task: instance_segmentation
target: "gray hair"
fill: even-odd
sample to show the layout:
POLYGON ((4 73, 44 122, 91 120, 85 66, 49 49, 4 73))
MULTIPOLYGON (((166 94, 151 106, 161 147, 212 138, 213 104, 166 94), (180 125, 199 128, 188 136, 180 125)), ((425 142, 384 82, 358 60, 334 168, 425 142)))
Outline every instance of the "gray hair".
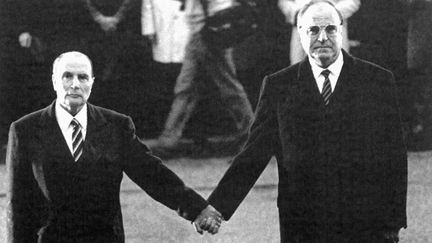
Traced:
POLYGON ((296 23, 295 23, 297 26, 300 19, 310 7, 316 4, 321 3, 325 3, 330 5, 337 13, 340 19, 340 23, 342 26, 343 22, 343 18, 342 14, 336 7, 333 1, 329 0, 312 0, 301 8, 298 12, 296 18, 296 23))
POLYGON ((53 68, 52 70, 53 74, 55 74, 59 64, 61 60, 65 57, 73 57, 82 58, 86 59, 90 63, 92 75, 93 77, 93 67, 92 62, 88 56, 80 52, 76 51, 69 51, 71 52, 66 52, 61 54, 54 60, 53 64, 53 68))

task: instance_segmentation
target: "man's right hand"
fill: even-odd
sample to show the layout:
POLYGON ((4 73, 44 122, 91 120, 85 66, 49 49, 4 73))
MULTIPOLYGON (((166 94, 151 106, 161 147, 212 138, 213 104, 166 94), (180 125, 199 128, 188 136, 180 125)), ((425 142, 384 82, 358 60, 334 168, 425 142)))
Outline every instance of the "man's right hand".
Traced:
POLYGON ((203 234, 203 230, 207 231, 212 234, 216 234, 218 231, 222 221, 222 216, 215 208, 210 205, 208 205, 200 214, 195 220, 193 223, 197 232, 201 234, 203 234))
POLYGON ((24 32, 19 35, 19 43, 21 47, 28 48, 31 46, 32 41, 32 37, 30 33, 28 32, 24 32))

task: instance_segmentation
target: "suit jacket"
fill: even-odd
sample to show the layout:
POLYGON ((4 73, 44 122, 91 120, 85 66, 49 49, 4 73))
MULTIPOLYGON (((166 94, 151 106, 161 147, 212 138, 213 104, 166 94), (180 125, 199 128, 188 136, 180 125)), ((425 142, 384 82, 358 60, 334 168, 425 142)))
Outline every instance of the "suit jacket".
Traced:
POLYGON ((88 127, 82 157, 75 163, 55 118, 55 108, 54 104, 28 115, 11 124, 6 160, 9 179, 7 205, 8 242, 124 242, 124 235, 119 197, 120 185, 124 172, 151 197, 177 212, 186 219, 193 220, 207 205, 206 201, 192 190, 185 186, 181 179, 161 163, 138 138, 131 118, 110 110, 88 104, 88 127))
POLYGON ((276 157, 278 165, 279 179, 277 204, 281 215, 294 225, 316 226, 321 229, 345 231, 354 229, 359 230, 374 228, 379 229, 387 228, 395 230, 406 226, 407 161, 405 148, 401 133, 401 126, 393 76, 390 72, 374 64, 352 57, 343 51, 344 64, 335 89, 330 99, 329 105, 325 106, 307 59, 299 63, 266 77, 263 84, 254 122, 247 142, 242 150, 234 159, 232 164, 208 200, 228 220, 254 184, 272 156, 276 157))

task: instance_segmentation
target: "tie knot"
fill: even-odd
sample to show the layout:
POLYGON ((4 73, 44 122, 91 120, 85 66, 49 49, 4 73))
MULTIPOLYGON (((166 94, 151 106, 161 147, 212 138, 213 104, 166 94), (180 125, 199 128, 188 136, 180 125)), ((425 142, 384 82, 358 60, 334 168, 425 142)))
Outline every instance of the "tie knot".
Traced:
POLYGON ((70 124, 75 128, 75 127, 79 126, 79 123, 74 117, 70 124))
POLYGON ((328 78, 328 77, 330 73, 331 72, 327 69, 325 70, 323 70, 321 74, 326 78, 328 78))

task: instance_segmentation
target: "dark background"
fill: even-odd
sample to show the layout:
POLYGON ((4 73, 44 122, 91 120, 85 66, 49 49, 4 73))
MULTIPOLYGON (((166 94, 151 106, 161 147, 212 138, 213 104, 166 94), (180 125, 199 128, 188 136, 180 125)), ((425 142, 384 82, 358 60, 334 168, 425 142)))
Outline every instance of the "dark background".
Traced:
MULTIPOLYGON (((58 23, 55 17, 66 14, 61 12, 38 12, 32 7, 33 1, 24 1, 0 0, 0 145, 5 145, 7 141, 7 131, 11 122, 28 113, 46 106, 56 98, 51 83, 51 65, 55 57, 62 51, 69 50, 67 45, 78 39, 85 39, 85 44, 76 49, 89 55, 93 62, 96 79, 90 101, 94 104, 113 109, 131 116, 136 124, 138 135, 145 138, 156 137, 160 133, 173 98, 173 87, 181 65, 173 65, 168 70, 152 60, 150 42, 140 34, 140 6, 135 7, 130 13, 115 35, 107 36, 93 23, 83 15, 79 20, 73 19, 67 24, 58 23), (48 15, 52 16, 47 23, 34 23, 33 29, 43 39, 51 41, 43 51, 19 47, 17 35, 23 31, 23 23, 27 17, 36 14, 41 20, 48 15), (51 37, 64 30, 66 25, 72 29, 61 39, 51 37), (114 61, 109 61, 110 55, 116 56, 114 61)), ((409 38, 428 38, 427 31, 422 30, 423 25, 430 26, 431 20, 425 15, 424 19, 418 18, 419 14, 430 10, 431 3, 425 1, 369 0, 362 2, 360 10, 349 19, 349 38, 362 44, 351 49, 352 54, 372 61, 392 70, 395 74, 398 82, 400 101, 410 149, 415 150, 429 149, 431 143, 430 108, 430 65, 407 65, 407 54, 414 49, 407 44, 417 45, 417 50, 421 50, 423 43, 408 42, 409 38), (415 134, 413 128, 420 123, 423 129, 415 134)), ((289 45, 291 26, 284 21, 284 17, 278 8, 276 0, 259 0, 262 22, 258 33, 235 47, 234 57, 240 82, 244 85, 253 107, 255 108, 263 76, 289 65, 289 45)), ((186 129, 186 137, 191 130, 214 134, 230 132, 232 123, 219 104, 220 100, 209 92, 204 92, 203 98, 186 129)), ((112 9, 107 8, 105 13, 109 14, 112 9)), ((72 2, 66 0, 52 2, 72 2)), ((102 5, 104 1, 94 1, 102 5)), ((207 87, 209 91, 214 87, 207 87)))

